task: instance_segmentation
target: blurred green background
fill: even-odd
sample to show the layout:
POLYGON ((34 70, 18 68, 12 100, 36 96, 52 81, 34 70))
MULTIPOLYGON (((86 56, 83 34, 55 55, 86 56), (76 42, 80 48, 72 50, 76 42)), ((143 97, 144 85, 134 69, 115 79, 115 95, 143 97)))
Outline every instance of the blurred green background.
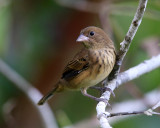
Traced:
MULTIPOLYGON (((80 44, 76 43, 76 39, 78 36, 81 29, 88 26, 98 26, 105 29, 115 43, 118 52, 120 42, 122 41, 127 31, 132 20, 138 4, 138 0, 107 0, 104 6, 108 7, 109 9, 101 15, 94 11, 98 11, 96 8, 80 4, 80 2, 90 2, 98 5, 105 0, 101 0, 52 0, 0 0, 0 57, 5 62, 13 69, 28 81, 43 94, 47 93, 59 79, 65 65, 75 52, 76 52, 81 48, 80 44), (61 3, 61 1, 65 1, 65 4, 61 3)), ((23 93, 22 91, 17 88, 12 81, 8 80, 0 71, 0 128, 40 128, 39 117, 35 109, 23 93), (9 113, 5 114, 4 109, 9 102, 10 104, 9 113)), ((144 60, 160 53, 160 0, 149 0, 146 13, 133 41, 129 51, 123 63, 122 70, 123 71, 140 63, 144 60)), ((50 106, 54 113, 57 121, 60 128, 67 126, 71 126, 80 122, 91 118, 95 118, 96 112, 96 102, 86 97, 82 96, 80 92, 65 92, 54 96, 49 102, 50 106)), ((142 98, 144 94, 154 89, 158 89, 160 85, 160 68, 159 68, 135 80, 128 83, 116 90, 116 97, 111 99, 110 104, 127 100, 142 98)), ((114 128, 126 128, 130 127, 143 128, 151 128, 149 127, 159 128, 160 124, 160 117, 156 116, 150 117, 141 116, 137 117, 131 118, 113 124, 114 128)), ((99 93, 93 91, 89 91, 90 93, 99 96, 99 93)))

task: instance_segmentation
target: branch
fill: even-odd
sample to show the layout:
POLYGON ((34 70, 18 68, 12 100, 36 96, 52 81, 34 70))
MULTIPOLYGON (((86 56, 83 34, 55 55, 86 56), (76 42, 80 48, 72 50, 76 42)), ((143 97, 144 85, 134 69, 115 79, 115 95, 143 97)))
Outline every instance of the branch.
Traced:
POLYGON ((120 68, 122 64, 122 62, 125 56, 128 51, 132 41, 141 23, 142 19, 143 16, 147 5, 148 0, 140 0, 139 5, 137 9, 136 13, 134 17, 127 33, 123 41, 120 43, 121 47, 119 52, 117 56, 117 58, 113 71, 112 70, 110 77, 109 75, 109 80, 111 80, 115 78, 118 74, 120 70, 120 68))
POLYGON ((47 128, 58 128, 57 123, 56 125, 55 119, 52 113, 53 113, 48 104, 47 103, 43 106, 41 107, 37 106, 37 100, 41 98, 42 96, 39 91, 35 88, 28 82, 22 77, 12 69, 5 63, 0 59, 0 72, 7 78, 14 83, 14 85, 22 91, 23 91, 26 96, 27 96, 39 113, 41 117, 44 124, 44 127, 47 128))
POLYGON ((149 109, 145 111, 140 111, 126 112, 115 113, 111 113, 107 116, 105 117, 107 118, 117 116, 130 115, 135 115, 144 114, 148 116, 156 115, 160 115, 160 113, 155 112, 151 109, 149 109))
POLYGON ((114 113, 110 113, 106 118, 117 116, 131 115, 133 115, 144 114, 144 111, 135 111, 131 112, 126 112, 114 113))
MULTIPOLYGON (((125 112, 130 112, 134 110, 138 111, 142 111, 147 110, 148 105, 149 106, 153 106, 152 109, 154 110, 156 109, 155 105, 156 106, 160 107, 158 104, 160 101, 160 92, 159 88, 157 88, 153 90, 144 95, 142 98, 133 100, 129 100, 118 103, 113 104, 112 111, 111 109, 110 113, 116 112, 120 113, 119 112, 127 111, 125 112)), ((110 123, 114 124, 115 123, 118 121, 120 121, 127 118, 127 119, 131 117, 131 116, 123 116, 120 118, 112 118, 110 119, 110 123)))
MULTIPOLYGON (((109 101, 110 96, 111 94, 118 85, 119 82, 119 85, 123 83, 117 80, 119 76, 122 79, 122 75, 120 76, 120 75, 118 76, 118 74, 120 70, 121 65, 124 58, 134 37, 142 20, 142 18, 144 14, 148 0, 140 0, 137 10, 132 22, 123 42, 119 45, 121 45, 120 51, 117 57, 116 63, 112 72, 111 73, 110 77, 109 75, 109 80, 113 80, 108 84, 108 86, 106 87, 111 88, 109 89, 113 91, 107 92, 107 91, 102 94, 101 98, 103 98, 109 101)), ((107 104, 101 101, 101 102, 98 103, 96 108, 97 112, 97 118, 99 119, 101 127, 104 128, 111 128, 110 124, 108 122, 107 118, 105 118, 104 113, 109 113, 105 112, 105 107, 106 109, 107 104)), ((129 78, 125 80, 131 80, 131 78, 137 78, 135 77, 130 77, 132 74, 136 76, 139 76, 134 74, 140 74, 136 71, 138 70, 134 70, 137 72, 133 72, 129 74, 128 73, 129 78)), ((141 75, 144 74, 145 71, 142 71, 141 75)), ((124 75, 123 78, 124 79, 125 79, 124 75)), ((159 56, 160 58, 160 55, 159 56)))
MULTIPOLYGON (((160 53, 158 56, 154 57, 153 57, 149 60, 147 60, 140 64, 132 68, 131 68, 128 70, 119 74, 116 79, 115 79, 111 81, 110 82, 107 87, 108 89, 109 87, 112 91, 117 87, 118 87, 123 84, 127 82, 137 78, 142 75, 155 69, 159 67, 160 67, 160 53)), ((96 109, 97 109, 97 114, 100 119, 100 117, 102 118, 103 113, 105 113, 106 104, 103 102, 99 102, 96 109)), ((109 101, 111 93, 107 91, 102 94, 101 98, 104 98, 109 101)))
POLYGON ((106 118, 117 116, 127 115, 131 115, 144 114, 148 116, 156 115, 160 115, 160 113, 156 112, 154 112, 155 109, 159 107, 160 107, 160 101, 158 102, 156 102, 158 103, 151 108, 145 111, 140 111, 126 112, 112 113, 111 113, 107 115, 106 114, 106 118))
POLYGON ((136 66, 131 68, 124 72, 120 73, 117 77, 118 78, 113 80, 109 83, 115 83, 116 81, 116 85, 117 87, 120 86, 120 85, 132 80, 137 78, 144 74, 145 74, 159 67, 160 67, 160 54, 156 56, 151 58, 152 59, 146 60, 142 63, 136 66))
MULTIPOLYGON (((129 100, 113 104, 112 106, 112 110, 111 108, 110 113, 115 112, 120 112, 124 111, 124 110, 129 112, 129 111, 133 110, 140 111, 146 110, 146 106, 155 106, 155 103, 157 103, 156 106, 158 103, 159 100, 160 102, 160 92, 159 88, 157 88, 145 94, 141 99, 129 100)), ((95 127, 93 128, 99 127, 99 122, 98 122, 96 117, 94 115, 92 118, 86 119, 77 123, 67 126, 63 127, 66 128, 91 128, 95 127)), ((132 117, 130 116, 123 116, 120 118, 110 118, 109 122, 113 124, 118 122, 127 118, 128 119, 132 117)))

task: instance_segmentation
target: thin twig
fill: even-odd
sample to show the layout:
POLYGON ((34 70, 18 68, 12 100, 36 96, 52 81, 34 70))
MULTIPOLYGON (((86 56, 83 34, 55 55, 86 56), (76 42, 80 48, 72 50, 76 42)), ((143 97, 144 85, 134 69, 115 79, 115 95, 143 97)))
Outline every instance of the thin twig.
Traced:
POLYGON ((107 116, 105 117, 108 118, 118 116, 131 115, 135 115, 144 114, 149 116, 156 115, 160 115, 160 113, 155 112, 150 109, 146 111, 139 111, 127 112, 113 113, 111 113, 107 116))
MULTIPOLYGON (((147 110, 147 107, 150 106, 156 106, 154 105, 158 103, 158 100, 160 103, 160 92, 159 88, 155 88, 155 89, 145 94, 142 98, 138 99, 130 100, 125 101, 113 104, 112 107, 112 111, 111 109, 109 113, 122 112, 131 112, 132 110, 141 111, 147 110)), ((110 118, 110 123, 114 124, 115 123, 118 121, 118 122, 124 119, 128 119, 132 117, 130 116, 123 116, 120 118, 110 118)), ((153 111, 155 111, 154 109, 153 111)))
MULTIPOLYGON (((116 79, 118 76, 123 59, 126 54, 133 39, 142 20, 142 18, 144 14, 148 0, 140 0, 137 10, 132 22, 128 31, 125 37, 125 38, 121 44, 120 52, 119 53, 117 57, 116 63, 112 72, 110 76, 109 75, 109 80, 111 80, 113 81, 109 83, 107 87, 113 92, 114 90, 117 86, 117 79, 116 79)), ((105 113, 109 114, 105 111, 107 104, 103 102, 99 102, 97 105, 96 109, 97 111, 97 118, 98 118, 100 122, 100 126, 103 128, 111 128, 110 123, 109 125, 108 120, 109 119, 105 118, 104 113, 105 113)), ((104 98, 109 101, 109 99, 111 94, 112 93, 107 91, 102 94, 101 98, 104 98)), ((133 72, 132 74, 134 74, 133 72)))
POLYGON ((41 93, 28 82, 21 76, 7 65, 4 61, 0 59, 0 72, 7 78, 12 82, 14 83, 14 85, 26 94, 26 95, 32 103, 39 113, 41 117, 44 124, 44 127, 47 128, 58 128, 58 126, 57 125, 52 111, 47 103, 41 107, 40 108, 37 104, 37 101, 42 97, 41 93))
POLYGON ((106 118, 117 116, 129 115, 133 115, 144 114, 148 116, 156 115, 160 115, 160 113, 156 112, 154 112, 155 109, 159 107, 160 107, 160 100, 158 103, 151 108, 145 111, 140 111, 126 112, 112 113, 111 113, 108 115, 106 115, 106 118))
POLYGON ((110 115, 105 118, 108 118, 118 116, 131 115, 132 115, 144 114, 144 111, 135 111, 131 112, 126 112, 114 113, 110 113, 110 115))
MULTIPOLYGON (((152 106, 152 108, 145 111, 140 111, 126 112, 112 113, 111 113, 108 115, 106 115, 106 118, 117 116, 131 115, 135 115, 144 114, 148 116, 156 115, 160 115, 160 113, 152 111, 154 110, 152 106)), ((155 105, 157 109, 159 106, 160 108, 160 101, 155 105)))

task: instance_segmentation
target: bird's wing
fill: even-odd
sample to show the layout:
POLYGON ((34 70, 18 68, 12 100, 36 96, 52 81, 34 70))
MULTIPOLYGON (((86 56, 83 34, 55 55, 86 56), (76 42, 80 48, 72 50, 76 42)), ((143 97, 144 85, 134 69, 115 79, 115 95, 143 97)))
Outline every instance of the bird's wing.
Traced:
POLYGON ((88 56, 88 52, 85 50, 83 50, 77 54, 76 55, 73 59, 73 60, 68 63, 64 70, 61 78, 64 79, 69 80, 73 78, 79 74, 83 71, 87 69, 89 66, 88 56))

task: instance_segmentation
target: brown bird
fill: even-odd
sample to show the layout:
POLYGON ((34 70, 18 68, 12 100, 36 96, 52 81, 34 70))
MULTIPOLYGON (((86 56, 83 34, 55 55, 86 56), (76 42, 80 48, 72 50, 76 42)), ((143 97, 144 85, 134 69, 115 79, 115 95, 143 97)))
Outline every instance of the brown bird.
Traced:
POLYGON ((112 70, 115 63, 116 56, 115 49, 115 48, 112 41, 111 40, 103 30, 97 27, 90 26, 82 30, 77 40, 77 42, 81 42, 84 46, 84 48, 74 56, 74 57, 67 65, 64 70, 61 78, 54 88, 38 102, 38 105, 42 105, 47 100, 56 92, 61 92, 65 90, 81 90, 82 94, 91 98, 98 101, 104 100, 104 99, 93 97, 95 96, 90 95, 87 93, 87 89, 92 86, 94 86, 105 79, 110 73, 112 70))

